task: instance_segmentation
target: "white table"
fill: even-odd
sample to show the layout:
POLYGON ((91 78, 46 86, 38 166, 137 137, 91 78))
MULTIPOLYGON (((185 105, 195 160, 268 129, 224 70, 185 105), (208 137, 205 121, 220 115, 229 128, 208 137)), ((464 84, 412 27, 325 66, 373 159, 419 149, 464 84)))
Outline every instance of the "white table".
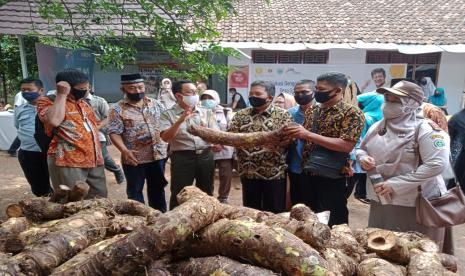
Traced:
POLYGON ((12 142, 13 142, 17 135, 17 131, 14 125, 14 113, 9 111, 2 111, 4 112, 0 112, 0 150, 8 150, 12 142))

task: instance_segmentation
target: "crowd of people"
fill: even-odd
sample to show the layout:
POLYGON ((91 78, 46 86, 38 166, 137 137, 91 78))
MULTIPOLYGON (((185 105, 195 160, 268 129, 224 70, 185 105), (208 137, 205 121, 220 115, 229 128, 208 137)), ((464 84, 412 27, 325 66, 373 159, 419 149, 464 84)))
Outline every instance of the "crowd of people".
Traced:
POLYGON ((18 159, 34 195, 45 196, 65 185, 71 187, 78 181, 85 181, 90 188, 87 198, 108 197, 104 168, 113 172, 118 183, 127 182, 127 198, 144 202, 143 189, 146 184, 148 205, 163 212, 177 207, 176 195, 183 187, 194 184, 210 195, 214 195, 214 177, 216 167, 219 172, 218 200, 226 204, 228 200, 235 160, 242 187, 243 206, 276 213, 285 212, 288 189, 292 204, 305 203, 315 212, 330 211, 329 226, 349 223, 348 199, 355 186, 355 198, 370 205, 368 226, 401 231, 419 231, 430 236, 447 252, 451 252, 449 229, 428 227, 418 224, 415 219, 415 200, 419 186, 425 197, 431 198, 445 193, 450 186, 457 183, 445 172, 455 171, 460 184, 464 184, 465 149, 465 110, 458 113, 447 123, 444 111, 446 104, 443 89, 437 88, 431 94, 430 85, 404 80, 386 88, 384 69, 375 69, 372 74, 377 89, 363 94, 354 81, 343 73, 333 72, 321 74, 316 80, 304 79, 295 84, 293 96, 285 93, 276 95, 274 83, 266 81, 251 82, 248 98, 249 108, 242 95, 232 87, 229 91, 231 105, 221 105, 219 94, 202 83, 196 85, 192 81, 163 79, 158 100, 145 96, 144 80, 140 74, 121 75, 121 100, 110 106, 105 100, 94 93, 85 74, 76 69, 68 69, 56 74, 56 93, 45 96, 41 80, 28 78, 21 82, 21 94, 26 102, 15 109, 15 119, 20 145, 18 159), (248 133, 281 129, 285 138, 280 144, 238 148, 210 143, 187 132, 190 124, 235 133, 248 133), (121 153, 121 167, 117 165, 108 153, 107 146, 111 142, 121 153), (168 184, 164 171, 169 158, 171 175, 170 184, 171 197, 168 205, 165 198, 165 188, 168 184))

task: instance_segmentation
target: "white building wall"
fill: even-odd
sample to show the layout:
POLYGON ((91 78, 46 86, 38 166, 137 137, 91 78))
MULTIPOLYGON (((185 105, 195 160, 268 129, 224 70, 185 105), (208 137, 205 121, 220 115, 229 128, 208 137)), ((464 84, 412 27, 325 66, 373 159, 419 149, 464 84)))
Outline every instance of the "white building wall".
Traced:
POLYGON ((448 108, 449 114, 454 114, 461 110, 463 105, 465 85, 465 54, 461 53, 442 53, 440 66, 439 71, 438 86, 444 88, 447 96, 448 108))
POLYGON ((366 50, 362 49, 331 49, 329 51, 328 64, 365 64, 366 58, 366 50))
MULTIPOLYGON (((438 87, 444 87, 447 95, 448 103, 448 110, 450 114, 454 114, 462 109, 464 99, 465 83, 465 53, 452 53, 444 52, 443 51, 439 70, 438 87)), ((366 50, 362 49, 332 49, 329 51, 328 64, 365 64, 366 58, 366 50)), ((228 65, 247 65, 251 64, 251 60, 242 55, 237 58, 228 57, 228 65)), ((241 51, 250 56, 252 56, 252 49, 241 49, 241 51)), ((247 89, 237 89, 245 97, 247 97, 247 89)))

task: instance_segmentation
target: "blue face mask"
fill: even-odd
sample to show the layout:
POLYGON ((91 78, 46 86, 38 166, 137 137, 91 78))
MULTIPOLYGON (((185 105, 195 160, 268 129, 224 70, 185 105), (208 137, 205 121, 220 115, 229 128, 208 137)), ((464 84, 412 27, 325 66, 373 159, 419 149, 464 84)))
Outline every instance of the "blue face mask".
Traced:
POLYGON ((215 100, 211 99, 206 99, 201 101, 202 106, 208 109, 214 109, 216 107, 216 103, 215 100))
POLYGON ((29 102, 33 102, 34 101, 39 97, 40 97, 40 94, 37 92, 22 92, 22 97, 29 102))

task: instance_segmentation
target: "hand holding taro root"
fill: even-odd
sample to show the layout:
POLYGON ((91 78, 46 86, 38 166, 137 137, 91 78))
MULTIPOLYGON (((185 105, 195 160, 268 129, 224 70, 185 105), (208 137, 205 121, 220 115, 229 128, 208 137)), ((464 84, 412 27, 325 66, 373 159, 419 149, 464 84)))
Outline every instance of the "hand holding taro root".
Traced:
POLYGON ((311 132, 306 129, 301 125, 296 123, 292 123, 287 126, 284 127, 283 131, 285 136, 292 139, 293 138, 295 139, 308 140, 306 141, 310 140, 311 132))
POLYGON ((285 134, 288 127, 292 132, 299 125, 295 123, 292 123, 275 131, 263 131, 247 133, 234 133, 226 132, 195 125, 190 125, 187 131, 191 134, 199 137, 213 144, 220 145, 226 145, 238 148, 249 148, 257 146, 264 147, 273 147, 277 146, 287 147, 294 137, 285 134))

